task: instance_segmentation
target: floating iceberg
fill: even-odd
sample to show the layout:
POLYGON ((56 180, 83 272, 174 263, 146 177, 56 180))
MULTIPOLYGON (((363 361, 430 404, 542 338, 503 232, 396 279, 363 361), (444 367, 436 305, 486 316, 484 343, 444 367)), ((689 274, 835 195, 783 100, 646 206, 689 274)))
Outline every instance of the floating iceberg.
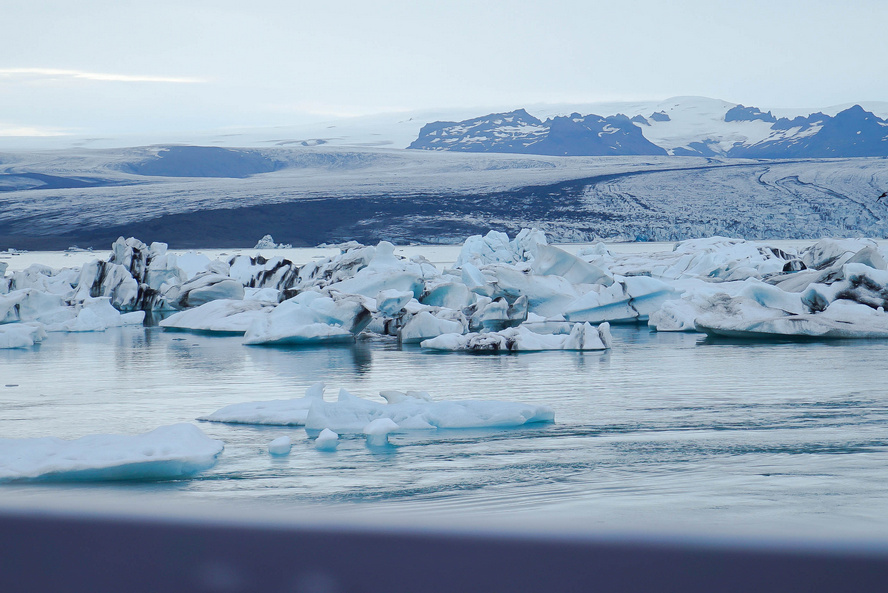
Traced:
POLYGON ((310 408, 314 401, 323 401, 325 385, 322 381, 309 386, 304 397, 295 399, 262 401, 235 404, 227 406, 209 415, 199 418, 199 420, 228 423, 247 424, 280 425, 287 426, 304 425, 310 408))
MULTIPOLYGON (((485 428, 515 427, 538 422, 552 422, 555 414, 550 407, 498 401, 433 401, 427 393, 414 391, 404 392, 391 390, 379 393, 387 403, 373 401, 357 397, 342 388, 336 403, 323 400, 324 383, 316 383, 307 389, 305 397, 289 400, 242 403, 229 406, 200 419, 211 421, 244 424, 280 425, 289 426, 303 424, 310 430, 362 434, 375 419, 386 418, 397 424, 399 431, 407 430, 445 428, 485 428)), ((318 438, 337 440, 339 435, 322 432, 318 438)))
POLYGON ((388 444, 388 435, 399 430, 400 426, 388 417, 381 417, 373 420, 363 428, 362 432, 366 437, 368 446, 384 446, 388 444))
POLYGON ((245 333, 245 343, 253 345, 298 345, 332 343, 346 343, 354 341, 354 336, 359 333, 370 323, 372 316, 360 297, 348 296, 333 298, 318 292, 307 291, 281 303, 265 315, 255 320, 245 333))
POLYGON ((868 242, 855 240, 837 241, 822 240, 801 254, 803 263, 813 269, 785 273, 767 278, 765 282, 750 278, 740 282, 727 282, 717 285, 721 290, 712 290, 714 285, 699 284, 689 289, 680 301, 668 301, 650 315, 649 325, 660 331, 700 331, 708 334, 749 339, 798 338, 838 339, 845 338, 888 338, 888 315, 884 312, 888 302, 888 273, 884 259, 868 242))
POLYGON ((865 305, 845 300, 834 301, 823 312, 812 314, 791 314, 781 310, 764 307, 745 297, 727 297, 722 295, 713 299, 710 310, 696 317, 696 329, 711 335, 741 338, 785 338, 789 337, 831 339, 888 338, 888 315, 865 305))
POLYGON ((0 481, 49 480, 159 480, 187 477, 213 466, 219 453, 223 450, 223 442, 208 438, 198 427, 184 423, 161 427, 142 435, 90 435, 74 440, 64 440, 52 437, 19 439, 0 439, 0 481))
POLYGON ((547 239, 543 233, 535 229, 524 229, 511 241, 506 233, 491 230, 485 236, 477 235, 471 236, 466 239, 456 262, 456 266, 460 267, 468 263, 479 266, 498 262, 512 264, 526 261, 533 258, 533 254, 538 246, 547 244, 547 239))
POLYGON ((427 394, 416 395, 398 392, 382 392, 388 403, 376 402, 357 397, 342 388, 337 402, 314 401, 306 420, 306 429, 319 431, 327 428, 342 433, 363 433, 370 423, 381 418, 386 418, 397 424, 399 431, 445 428, 507 428, 554 421, 554 412, 550 407, 508 402, 490 401, 429 401, 427 394))
POLYGON ((245 293, 244 286, 238 281, 227 276, 211 272, 204 272, 180 285, 174 285, 163 293, 163 300, 175 309, 182 309, 199 306, 214 300, 243 300, 245 293))
POLYGON ((464 333, 467 324, 463 315, 451 310, 441 309, 436 313, 431 310, 423 310, 409 317, 399 331, 398 335, 401 343, 418 343, 426 339, 450 333, 464 333), (449 319, 446 317, 456 317, 449 319))
POLYGON ((569 334, 540 334, 524 326, 493 332, 461 334, 446 334, 421 342, 421 347, 429 349, 453 351, 497 352, 561 350, 603 350, 611 347, 611 336, 608 323, 604 322, 596 328, 588 323, 574 323, 569 334))
POLYGON ((277 244, 275 243, 273 238, 271 234, 266 234, 258 241, 254 248, 255 249, 288 249, 292 248, 292 244, 283 244, 285 243, 277 244))
POLYGON ((0 325, 0 349, 28 348, 32 346, 46 338, 46 333, 40 323, 13 323, 0 325))
POLYGON ((334 451, 338 448, 339 442, 339 435, 335 432, 326 428, 320 432, 315 441, 315 448, 320 451, 334 451))
POLYGON ((163 328, 197 331, 233 333, 245 333, 251 325, 260 320, 271 311, 272 305, 259 300, 231 300, 222 299, 212 301, 198 307, 178 312, 158 323, 163 328))
POLYGON ((290 437, 286 436, 282 436, 271 441, 268 445, 269 454, 276 456, 282 456, 287 455, 291 452, 292 443, 290 437))

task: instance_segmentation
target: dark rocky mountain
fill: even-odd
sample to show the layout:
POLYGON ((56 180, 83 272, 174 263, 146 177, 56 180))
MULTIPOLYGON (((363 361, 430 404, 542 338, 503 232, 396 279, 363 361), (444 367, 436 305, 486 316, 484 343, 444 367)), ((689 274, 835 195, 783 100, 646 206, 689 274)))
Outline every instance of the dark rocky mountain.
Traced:
POLYGON ((746 107, 741 104, 734 107, 727 111, 724 117, 724 122, 741 121, 754 121, 759 120, 772 123, 777 121, 770 111, 764 112, 755 107, 746 107))
POLYGON ((888 122, 863 109, 858 104, 831 117, 820 113, 812 114, 806 118, 798 117, 792 120, 780 119, 772 125, 773 134, 765 140, 749 146, 736 146, 729 151, 727 156, 750 158, 822 158, 888 156, 888 122))
POLYGON ((652 155, 666 155, 666 151, 647 140, 639 128, 625 114, 605 117, 592 114, 583 116, 578 113, 557 117, 542 121, 520 109, 507 113, 498 113, 460 122, 436 122, 425 125, 420 131, 419 136, 408 148, 412 149, 515 153, 557 156, 652 155))

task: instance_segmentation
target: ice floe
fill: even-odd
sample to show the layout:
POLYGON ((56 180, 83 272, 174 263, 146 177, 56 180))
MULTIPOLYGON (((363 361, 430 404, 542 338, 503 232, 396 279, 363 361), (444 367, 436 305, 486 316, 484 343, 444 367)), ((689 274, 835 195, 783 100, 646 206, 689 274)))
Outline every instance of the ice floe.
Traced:
POLYGON ((341 388, 337 402, 314 401, 306 419, 306 429, 319 431, 328 428, 339 433, 362 433, 371 422, 380 418, 386 418, 398 425, 398 431, 452 428, 506 428, 524 426, 529 424, 554 421, 554 412, 550 407, 510 402, 467 400, 431 401, 425 397, 400 392, 383 392, 383 396, 388 396, 388 401, 384 403, 360 398, 341 388), (391 397, 395 393, 400 397, 391 397))
POLYGON ((46 333, 40 323, 16 323, 10 324, 0 325, 0 349, 28 348, 32 346, 46 338, 46 333))
POLYGON ((304 425, 310 408, 314 401, 323 401, 325 385, 322 381, 309 386, 304 397, 284 400, 261 401, 232 404, 199 419, 207 421, 242 424, 256 424, 289 426, 304 425))
POLYGON ((73 440, 64 440, 52 437, 16 439, 0 439, 0 481, 55 480, 157 480, 187 477, 212 467, 223 448, 221 441, 211 439, 193 424, 184 423, 157 428, 150 432, 138 435, 100 434, 86 436, 73 440))
MULTIPOLYGON (((287 426, 304 424, 307 429, 321 431, 328 429, 337 433, 375 434, 409 430, 428 430, 440 428, 497 428, 516 427, 534 423, 554 421, 554 413, 551 407, 509 402, 468 400, 433 400, 426 392, 414 391, 403 392, 391 390, 379 392, 386 403, 360 398, 341 388, 336 402, 323 399, 324 383, 316 383, 307 389, 305 398, 235 404, 221 409, 200 419, 210 421, 245 424, 282 425, 287 426), (386 423, 370 424, 377 419, 387 419, 397 426, 386 423)), ((321 432, 320 438, 336 440, 337 436, 321 432)))
POLYGON ((292 443, 290 437, 286 436, 282 436, 275 439, 268 443, 267 447, 270 455, 281 456, 288 455, 291 451, 292 443))
POLYGON ((400 426, 388 417, 381 417, 370 421, 363 429, 362 432, 366 437, 368 445, 375 446, 384 446, 388 444, 388 438, 389 434, 398 431, 400 426))
POLYGON ((320 451, 334 451, 338 448, 339 442, 339 435, 335 432, 325 427, 318 435, 314 444, 315 448, 320 451))

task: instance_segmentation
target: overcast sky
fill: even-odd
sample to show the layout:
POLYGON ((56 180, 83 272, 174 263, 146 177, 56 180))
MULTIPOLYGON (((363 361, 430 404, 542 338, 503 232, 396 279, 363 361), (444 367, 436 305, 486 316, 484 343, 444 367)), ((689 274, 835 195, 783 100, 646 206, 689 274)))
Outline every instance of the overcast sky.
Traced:
POLYGON ((125 0, 3 0, 0 15, 0 134, 76 133, 95 134, 294 124, 333 116, 443 107, 519 107, 533 103, 663 99, 677 95, 700 95, 762 107, 820 107, 856 101, 888 101, 888 1, 815 1, 623 0, 605 1, 437 1, 159 0, 132 2, 125 0))

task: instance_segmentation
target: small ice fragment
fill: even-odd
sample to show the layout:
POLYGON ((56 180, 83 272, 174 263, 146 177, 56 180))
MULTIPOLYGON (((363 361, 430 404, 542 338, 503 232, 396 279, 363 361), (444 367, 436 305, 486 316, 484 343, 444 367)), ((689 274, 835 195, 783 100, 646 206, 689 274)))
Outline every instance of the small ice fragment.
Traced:
POLYGON ((325 427, 318 436, 315 442, 315 449, 322 451, 335 451, 339 443, 339 435, 335 432, 325 427))
POLYGON ((372 421, 364 427, 363 432, 367 438, 367 444, 371 446, 384 446, 388 444, 388 435, 399 428, 398 424, 394 422, 391 418, 385 417, 379 418, 372 421))
POLYGON ((291 439, 287 436, 282 436, 271 441, 268 445, 268 450, 271 455, 281 456, 290 454, 291 448, 291 439))

